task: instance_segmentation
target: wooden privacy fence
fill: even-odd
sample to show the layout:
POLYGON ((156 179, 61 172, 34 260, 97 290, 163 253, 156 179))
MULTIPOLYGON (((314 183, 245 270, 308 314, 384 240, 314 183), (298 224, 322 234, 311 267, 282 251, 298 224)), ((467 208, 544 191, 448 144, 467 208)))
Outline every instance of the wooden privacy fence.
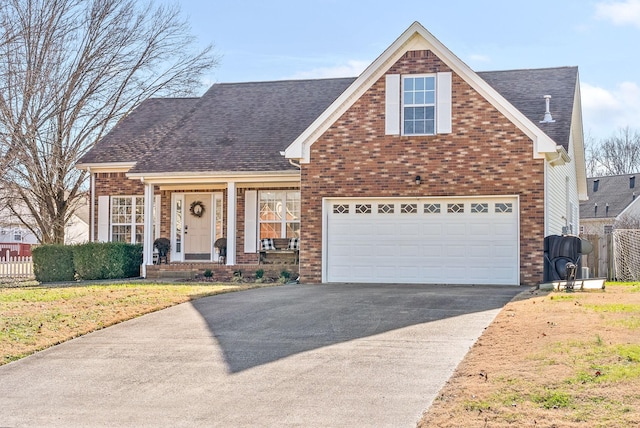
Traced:
POLYGON ((593 246, 593 252, 587 255, 582 255, 582 267, 589 267, 589 276, 592 278, 604 278, 611 279, 615 276, 613 260, 613 241, 611 233, 604 235, 581 235, 580 238, 585 239, 591 242, 593 246))
POLYGON ((31 256, 18 256, 14 257, 4 257, 0 258, 0 279, 18 279, 33 278, 33 262, 31 256))

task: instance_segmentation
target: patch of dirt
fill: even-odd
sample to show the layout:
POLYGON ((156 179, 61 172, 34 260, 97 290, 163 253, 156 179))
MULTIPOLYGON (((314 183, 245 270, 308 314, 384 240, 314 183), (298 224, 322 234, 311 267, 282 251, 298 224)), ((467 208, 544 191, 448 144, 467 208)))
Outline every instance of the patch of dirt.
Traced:
POLYGON ((606 291, 592 291, 575 293, 530 291, 522 293, 505 307, 472 348, 418 425, 423 428, 442 427, 621 427, 640 426, 640 299, 639 284, 623 286, 608 286, 606 291))

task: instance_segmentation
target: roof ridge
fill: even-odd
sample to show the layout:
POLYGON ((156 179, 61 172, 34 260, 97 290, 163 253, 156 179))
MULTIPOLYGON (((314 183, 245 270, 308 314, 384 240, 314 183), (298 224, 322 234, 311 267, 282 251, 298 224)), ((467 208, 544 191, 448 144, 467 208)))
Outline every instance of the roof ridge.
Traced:
POLYGON ((522 68, 502 70, 496 70, 474 71, 479 74, 484 73, 499 73, 506 72, 529 71, 539 71, 548 70, 571 69, 578 69, 578 66, 556 66, 555 67, 551 67, 529 68, 522 68))
POLYGON ((357 79, 358 76, 352 76, 350 77, 343 77, 321 78, 316 78, 296 79, 292 78, 288 79, 264 80, 255 81, 233 82, 219 82, 215 83, 210 87, 221 85, 238 85, 259 84, 272 83, 303 82, 316 82, 336 80, 350 80, 357 79))

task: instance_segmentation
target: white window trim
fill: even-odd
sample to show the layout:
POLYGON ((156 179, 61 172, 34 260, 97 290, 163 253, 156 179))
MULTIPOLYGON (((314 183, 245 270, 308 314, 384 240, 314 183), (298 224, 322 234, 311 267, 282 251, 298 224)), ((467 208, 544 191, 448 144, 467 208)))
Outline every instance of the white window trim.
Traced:
POLYGON ((438 131, 437 127, 438 121, 438 79, 436 73, 428 73, 426 74, 407 74, 401 76, 401 85, 400 92, 401 96, 400 107, 400 115, 401 135, 406 136, 430 136, 437 135, 438 131), (434 111, 433 128, 434 129, 433 133, 415 133, 407 134, 405 131, 405 107, 422 107, 433 107, 434 111), (434 102, 430 103, 405 105, 405 83, 406 79, 425 78, 425 77, 434 78, 434 102))
POLYGON ((298 200, 301 204, 300 190, 263 190, 258 192, 257 209, 257 235, 258 239, 261 239, 260 231, 261 229, 261 224, 277 224, 278 222, 272 221, 262 221, 260 218, 261 200, 261 196, 263 192, 270 193, 282 193, 282 197, 281 201, 284 212, 280 221, 279 222, 281 224, 281 234, 280 238, 286 238, 287 228, 287 224, 293 224, 297 223, 299 225, 301 224, 300 219, 293 221, 287 221, 286 216, 286 209, 287 195, 291 193, 297 193, 299 197, 298 196, 298 200))
POLYGON ((144 239, 144 231, 143 236, 141 243, 136 241, 136 226, 144 226, 144 220, 140 223, 136 222, 136 212, 135 212, 139 198, 141 200, 144 208, 144 195, 111 195, 110 198, 109 221, 109 242, 113 242, 113 230, 114 226, 131 226, 130 237, 130 242, 135 243, 142 244, 144 239), (131 222, 127 223, 115 223, 113 220, 113 209, 114 203, 112 202, 116 199, 131 199, 132 205, 131 222))

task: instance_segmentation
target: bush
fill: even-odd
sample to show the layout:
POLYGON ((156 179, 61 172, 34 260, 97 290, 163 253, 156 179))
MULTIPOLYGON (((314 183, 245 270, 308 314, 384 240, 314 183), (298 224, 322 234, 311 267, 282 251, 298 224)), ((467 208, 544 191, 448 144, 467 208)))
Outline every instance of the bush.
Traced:
POLYGON ((75 278, 73 254, 72 246, 57 245, 41 245, 33 249, 32 253, 33 259, 35 278, 40 282, 73 281, 75 278))
POLYGON ((263 269, 259 268, 261 269, 256 270, 255 277, 257 279, 262 279, 264 275, 264 269, 263 269))
POLYGON ((211 278, 213 277, 213 273, 211 269, 206 269, 204 272, 203 276, 206 278, 211 278))
POLYGON ((54 245, 43 245, 35 248, 33 253, 34 267, 34 272, 37 280, 41 282, 70 281, 77 279, 89 280, 127 278, 139 276, 143 250, 142 246, 116 242, 108 243, 99 243, 91 242, 74 246, 54 245))
POLYGON ((74 265, 76 273, 79 279, 89 280, 100 279, 111 279, 135 277, 139 276, 139 270, 142 263, 142 246, 118 242, 104 243, 97 243, 93 242, 74 246, 74 265))

